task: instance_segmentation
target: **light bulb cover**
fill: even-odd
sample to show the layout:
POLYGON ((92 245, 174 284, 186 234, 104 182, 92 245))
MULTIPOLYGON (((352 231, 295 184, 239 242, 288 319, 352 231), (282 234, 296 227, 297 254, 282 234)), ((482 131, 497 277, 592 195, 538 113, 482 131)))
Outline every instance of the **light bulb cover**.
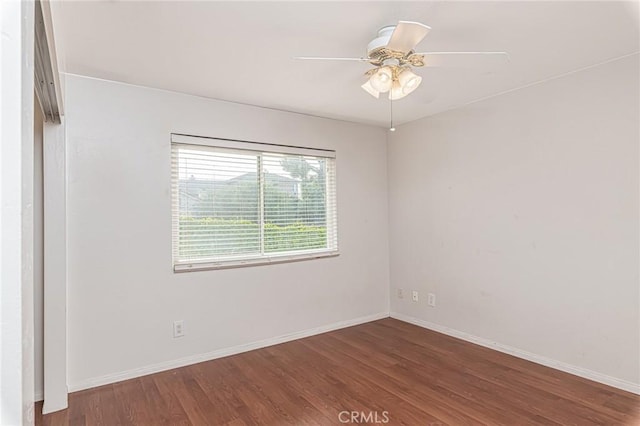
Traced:
POLYGON ((370 77, 369 81, 372 87, 379 92, 383 93, 388 91, 391 89, 393 82, 393 71, 390 66, 385 66, 380 68, 370 77))
POLYGON ((397 100, 401 99, 407 95, 409 93, 403 93, 402 87, 399 81, 397 79, 393 84, 388 96, 390 100, 397 100))
POLYGON ((367 80, 362 86, 361 84, 361 88, 367 92, 371 95, 376 98, 379 98, 379 91, 373 88, 369 80, 367 80))
POLYGON ((408 95, 409 94, 418 88, 423 78, 414 73, 410 69, 406 69, 398 75, 398 80, 401 90, 404 95, 408 95))

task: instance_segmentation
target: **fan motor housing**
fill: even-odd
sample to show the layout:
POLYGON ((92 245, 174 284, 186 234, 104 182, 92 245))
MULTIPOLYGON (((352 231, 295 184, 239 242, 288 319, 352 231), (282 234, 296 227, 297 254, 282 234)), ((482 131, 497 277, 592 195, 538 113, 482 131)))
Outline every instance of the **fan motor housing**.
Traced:
POLYGON ((378 31, 378 36, 368 44, 367 49, 367 53, 371 55, 371 53, 379 49, 387 46, 390 40, 392 34, 396 27, 396 25, 392 25, 390 26, 386 26, 382 28, 378 31))

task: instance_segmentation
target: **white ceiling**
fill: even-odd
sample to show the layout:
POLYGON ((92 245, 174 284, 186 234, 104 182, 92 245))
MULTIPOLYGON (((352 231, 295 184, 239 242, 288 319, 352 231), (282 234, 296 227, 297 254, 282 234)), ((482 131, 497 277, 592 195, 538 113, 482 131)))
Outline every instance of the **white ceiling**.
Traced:
POLYGON ((418 47, 417 51, 507 51, 512 59, 508 65, 492 72, 469 69, 418 69, 424 79, 421 87, 410 96, 394 103, 395 121, 401 124, 499 93, 639 51, 638 2, 517 2, 451 1, 429 2, 213 2, 158 1, 130 2, 119 1, 97 2, 66 1, 53 3, 53 19, 62 68, 66 72, 266 107, 383 126, 389 125, 389 101, 373 99, 359 87, 364 81, 363 74, 371 65, 354 62, 305 62, 291 60, 292 56, 363 56, 367 44, 381 27, 402 20, 418 21, 430 26, 432 31, 418 47))

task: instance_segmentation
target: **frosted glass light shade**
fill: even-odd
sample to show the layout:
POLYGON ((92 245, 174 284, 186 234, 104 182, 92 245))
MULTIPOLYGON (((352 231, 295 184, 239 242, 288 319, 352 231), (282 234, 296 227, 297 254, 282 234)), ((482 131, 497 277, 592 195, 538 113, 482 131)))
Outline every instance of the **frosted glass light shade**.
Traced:
POLYGON ((405 95, 407 95, 414 91, 421 84, 422 78, 411 71, 411 70, 407 69, 401 73, 398 77, 398 81, 401 87, 402 93, 405 95))
POLYGON ((372 87, 379 92, 385 93, 391 89, 393 82, 393 72, 391 68, 387 66, 381 68, 370 77, 370 82, 372 87))
POLYGON ((399 81, 397 80, 395 81, 394 81, 391 89, 389 92, 389 99, 392 100, 398 100, 406 96, 409 93, 404 93, 402 89, 403 89, 399 81))
POLYGON ((376 98, 379 98, 379 92, 375 89, 372 86, 370 80, 368 80, 361 86, 363 90, 364 90, 376 98))

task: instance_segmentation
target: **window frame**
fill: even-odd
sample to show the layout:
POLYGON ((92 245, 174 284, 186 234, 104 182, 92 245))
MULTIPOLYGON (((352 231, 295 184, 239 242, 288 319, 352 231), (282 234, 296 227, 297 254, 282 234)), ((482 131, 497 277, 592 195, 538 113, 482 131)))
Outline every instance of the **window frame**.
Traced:
MULTIPOLYGON (((172 264, 174 272, 182 272, 223 269, 293 262, 339 256, 336 165, 336 150, 310 148, 297 146, 255 142, 171 133, 171 206, 172 228, 172 264), (179 178, 174 176, 175 169, 174 146, 177 145, 209 148, 221 152, 225 151, 250 152, 259 156, 257 161, 262 162, 262 156, 271 154, 282 155, 307 156, 331 160, 331 170, 327 169, 327 173, 331 172, 333 183, 333 203, 330 202, 328 193, 326 199, 326 216, 327 248, 278 252, 265 254, 264 249, 264 234, 261 230, 260 240, 261 252, 220 258, 210 258, 198 260, 180 260, 177 255, 179 236, 179 178)), ((260 229, 264 229, 264 206, 263 179, 260 175, 259 182, 259 203, 260 229)))

